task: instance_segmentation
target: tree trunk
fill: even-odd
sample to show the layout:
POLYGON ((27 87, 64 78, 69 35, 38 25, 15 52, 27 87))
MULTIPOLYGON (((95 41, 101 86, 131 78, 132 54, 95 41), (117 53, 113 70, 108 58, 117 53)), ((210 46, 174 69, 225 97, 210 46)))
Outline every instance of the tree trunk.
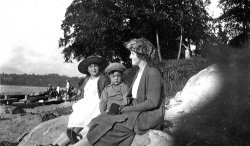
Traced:
POLYGON ((178 54, 177 59, 180 59, 181 50, 182 44, 183 30, 182 21, 183 13, 181 10, 180 15, 180 20, 179 25, 181 30, 180 37, 179 50, 178 54))
POLYGON ((180 39, 179 48, 178 55, 177 59, 180 59, 181 50, 182 44, 182 37, 183 31, 183 27, 181 25, 181 32, 180 39))
POLYGON ((161 63, 162 60, 160 47, 159 42, 158 30, 156 28, 156 34, 157 48, 159 60, 161 63))
MULTIPOLYGON (((244 28, 243 32, 245 36, 246 37, 244 41, 247 41, 248 39, 248 33, 249 29, 248 25, 249 19, 248 21, 249 16, 247 16, 243 22, 243 30, 244 28)), ((248 7, 249 3, 248 0, 244 0, 244 2, 245 8, 244 6, 245 15, 247 15, 249 7, 249 5, 248 7)))
MULTIPOLYGON (((160 63, 162 60, 160 48, 159 42, 158 29, 156 29, 156 36, 157 46, 157 50, 160 63)), ((155 4, 153 4, 154 14, 156 12, 155 8, 155 4)))

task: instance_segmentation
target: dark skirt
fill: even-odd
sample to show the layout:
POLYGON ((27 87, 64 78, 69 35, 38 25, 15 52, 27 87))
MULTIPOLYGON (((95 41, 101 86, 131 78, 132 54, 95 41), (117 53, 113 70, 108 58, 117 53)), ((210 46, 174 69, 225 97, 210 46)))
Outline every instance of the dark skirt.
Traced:
POLYGON ((135 133, 133 129, 137 118, 139 114, 138 112, 132 112, 128 114, 116 115, 112 115, 102 114, 92 120, 89 125, 90 128, 88 134, 87 133, 87 138, 90 143, 95 146, 114 146, 112 145, 126 146, 131 145, 132 142, 136 133, 135 133))
POLYGON ((151 111, 139 112, 135 112, 125 113, 121 115, 112 115, 102 114, 92 120, 89 125, 90 128, 88 134, 87 133, 87 138, 90 143, 95 146, 114 146, 112 145, 118 146, 116 145, 123 146, 127 146, 131 145, 133 140, 135 136, 135 134, 140 134, 140 135, 145 133, 150 129, 154 129, 159 130, 162 128, 163 122, 163 117, 162 108, 161 108, 151 111))
POLYGON ((132 143, 135 136, 135 132, 132 130, 128 128, 124 125, 124 121, 123 123, 116 123, 112 129, 105 134, 96 142, 91 145, 98 146, 130 146, 132 143))

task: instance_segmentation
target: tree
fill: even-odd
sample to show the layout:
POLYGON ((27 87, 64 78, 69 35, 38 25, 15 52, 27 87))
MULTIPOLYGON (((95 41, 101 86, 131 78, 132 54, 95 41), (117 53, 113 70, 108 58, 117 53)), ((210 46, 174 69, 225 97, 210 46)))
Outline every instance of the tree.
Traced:
POLYGON ((250 4, 249 0, 220 0, 219 2, 219 6, 222 8, 223 12, 223 14, 216 20, 222 23, 225 23, 224 27, 226 32, 229 37, 230 35, 231 41, 228 43, 236 47, 240 47, 242 43, 239 43, 240 41, 245 42, 243 41, 247 40, 248 36, 247 34, 249 30, 250 14, 250 4))
POLYGON ((219 24, 218 27, 218 35, 219 43, 223 45, 226 45, 229 39, 227 36, 227 34, 225 30, 223 30, 221 24, 219 24))
POLYGON ((208 15, 205 10, 205 3, 201 0, 174 0, 170 1, 160 0, 85 0, 74 0, 68 8, 65 15, 65 19, 61 27, 64 32, 64 37, 60 38, 59 43, 59 47, 62 47, 64 56, 66 62, 69 62, 73 59, 79 60, 92 54, 96 54, 104 56, 107 60, 112 61, 123 60, 127 65, 131 64, 128 58, 130 52, 124 48, 123 43, 135 37, 144 37, 150 40, 158 49, 158 57, 166 59, 177 57, 178 47, 176 40, 180 35, 179 22, 178 23, 180 15, 175 11, 183 11, 183 20, 184 36, 198 42, 206 37, 208 27, 205 25, 208 20, 208 15))

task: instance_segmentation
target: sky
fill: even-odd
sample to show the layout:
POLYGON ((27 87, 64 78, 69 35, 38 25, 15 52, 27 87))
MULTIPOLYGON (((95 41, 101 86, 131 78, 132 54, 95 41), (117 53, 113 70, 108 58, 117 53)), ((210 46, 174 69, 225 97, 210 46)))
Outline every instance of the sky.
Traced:
MULTIPOLYGON (((67 8, 73 0, 1 0, 0 7, 0 73, 35 74, 46 74, 55 73, 60 75, 64 75, 72 77, 77 76, 79 77, 84 76, 77 70, 78 62, 69 63, 65 63, 62 52, 62 48, 57 47, 59 38, 63 36, 63 30, 60 28, 67 8)), ((216 0, 211 0, 212 3, 209 9, 209 12, 212 17, 218 17, 221 12, 216 7, 217 5, 216 0)))

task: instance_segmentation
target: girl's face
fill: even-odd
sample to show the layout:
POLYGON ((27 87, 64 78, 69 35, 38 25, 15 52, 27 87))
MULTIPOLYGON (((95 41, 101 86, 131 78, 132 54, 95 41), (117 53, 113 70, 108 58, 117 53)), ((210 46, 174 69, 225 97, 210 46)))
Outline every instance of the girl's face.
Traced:
POLYGON ((97 64, 90 64, 88 67, 88 71, 90 74, 90 75, 95 77, 99 75, 99 65, 97 64))
POLYGON ((112 83, 115 85, 119 85, 122 81, 122 73, 118 71, 116 71, 114 72, 109 75, 111 82, 112 83))
POLYGON ((137 53, 133 51, 132 50, 129 58, 132 60, 132 65, 134 66, 138 66, 141 60, 142 59, 138 58, 137 53))

